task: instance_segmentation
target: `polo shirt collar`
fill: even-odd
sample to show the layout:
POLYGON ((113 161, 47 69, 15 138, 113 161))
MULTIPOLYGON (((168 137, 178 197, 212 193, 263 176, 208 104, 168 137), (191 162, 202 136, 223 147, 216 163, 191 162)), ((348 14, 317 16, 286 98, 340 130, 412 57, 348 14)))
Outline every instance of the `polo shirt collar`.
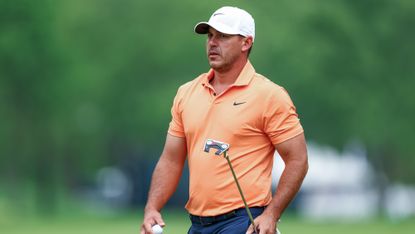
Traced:
MULTIPOLYGON (((248 60, 244 67, 241 71, 238 77, 235 82, 232 86, 245 86, 249 84, 253 77, 255 73, 255 70, 249 60, 248 60)), ((212 69, 210 69, 206 76, 203 78, 202 83, 203 86, 210 86, 210 83, 209 83, 214 77, 214 70, 212 69)))
POLYGON ((253 77, 255 73, 255 70, 249 60, 248 60, 238 77, 234 84, 234 86, 245 86, 249 84, 253 77))

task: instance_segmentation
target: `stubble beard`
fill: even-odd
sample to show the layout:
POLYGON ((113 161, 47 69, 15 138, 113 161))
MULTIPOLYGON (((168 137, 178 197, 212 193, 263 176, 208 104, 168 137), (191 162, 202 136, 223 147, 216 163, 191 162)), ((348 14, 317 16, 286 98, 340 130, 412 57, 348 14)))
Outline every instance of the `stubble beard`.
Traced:
POLYGON ((221 56, 219 61, 217 60, 211 61, 213 60, 208 59, 210 67, 214 70, 216 71, 223 72, 230 70, 233 64, 237 59, 237 56, 230 56, 226 59, 221 56))

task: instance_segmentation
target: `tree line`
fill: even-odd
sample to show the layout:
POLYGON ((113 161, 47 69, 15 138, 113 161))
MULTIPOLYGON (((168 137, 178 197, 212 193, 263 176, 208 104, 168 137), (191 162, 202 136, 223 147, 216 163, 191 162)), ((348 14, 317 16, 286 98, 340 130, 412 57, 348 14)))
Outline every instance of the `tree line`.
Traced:
POLYGON ((340 150, 350 142, 357 141, 365 145, 369 159, 379 172, 387 176, 391 181, 415 183, 415 173, 411 168, 415 163, 414 133, 415 99, 414 88, 415 34, 415 2, 405 0, 327 1, 228 1, 219 3, 187 1, 171 2, 91 0, 87 1, 7 0, 0 3, 0 174, 0 183, 12 188, 34 184, 40 203, 50 204, 60 187, 69 190, 83 181, 91 180, 99 168, 130 160, 135 162, 156 160, 161 150, 170 118, 170 107, 177 88, 183 83, 208 70, 204 48, 205 37, 193 34, 193 27, 198 21, 207 20, 213 11, 223 5, 236 5, 251 12, 256 21, 257 36, 250 59, 257 71, 287 89, 295 102, 308 139, 323 144, 335 146, 340 150))

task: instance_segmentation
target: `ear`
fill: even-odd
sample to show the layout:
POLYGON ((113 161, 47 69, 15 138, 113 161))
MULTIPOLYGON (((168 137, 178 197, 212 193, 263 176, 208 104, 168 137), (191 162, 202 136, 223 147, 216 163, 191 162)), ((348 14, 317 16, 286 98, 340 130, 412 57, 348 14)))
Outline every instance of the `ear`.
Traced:
POLYGON ((246 52, 247 51, 251 48, 253 43, 253 39, 252 36, 247 36, 249 37, 244 38, 242 42, 242 49, 241 47, 242 52, 246 52))

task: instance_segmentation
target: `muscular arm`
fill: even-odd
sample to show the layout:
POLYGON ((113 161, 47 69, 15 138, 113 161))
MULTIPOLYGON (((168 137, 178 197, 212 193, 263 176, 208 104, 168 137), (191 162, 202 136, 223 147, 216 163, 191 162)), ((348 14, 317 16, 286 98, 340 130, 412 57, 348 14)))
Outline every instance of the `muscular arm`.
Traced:
POLYGON ((282 174, 277 187, 276 192, 271 202, 267 208, 267 212, 270 212, 272 214, 275 221, 279 219, 283 212, 289 204, 292 201, 299 190, 303 180, 308 170, 308 159, 305 139, 304 134, 301 134, 287 141, 282 143, 275 146, 278 152, 283 160, 285 164, 285 168, 282 174))
POLYGON ((186 156, 186 143, 185 138, 176 137, 168 134, 166 138, 164 149, 156 166, 153 173, 147 203, 144 212, 144 218, 141 230, 141 233, 150 233, 151 227, 152 225, 157 224, 164 226, 164 222, 161 217, 160 211, 175 191, 180 179, 183 169, 186 156))
MULTIPOLYGON (((255 219, 255 223, 261 234, 266 233, 275 233, 276 226, 276 222, 280 217, 291 201, 292 201, 299 190, 308 169, 308 159, 305 138, 303 133, 293 138, 277 145, 275 147, 285 163, 285 168, 282 174, 275 193, 270 204, 268 205, 263 214, 255 219)), ((251 226, 247 233, 253 233, 251 226)))

